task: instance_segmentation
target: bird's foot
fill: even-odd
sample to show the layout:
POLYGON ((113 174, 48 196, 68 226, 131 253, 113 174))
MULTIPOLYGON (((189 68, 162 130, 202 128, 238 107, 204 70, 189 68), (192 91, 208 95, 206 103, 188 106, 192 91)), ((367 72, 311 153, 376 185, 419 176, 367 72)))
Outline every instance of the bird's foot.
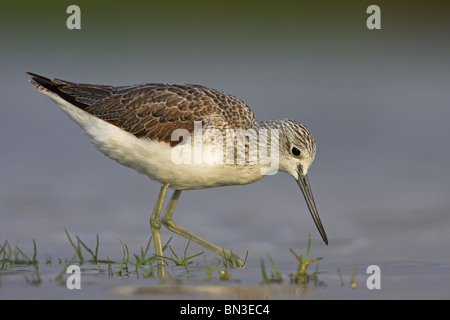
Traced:
POLYGON ((245 263, 235 254, 230 251, 224 250, 223 251, 222 256, 225 267, 236 268, 243 268, 245 267, 245 263))

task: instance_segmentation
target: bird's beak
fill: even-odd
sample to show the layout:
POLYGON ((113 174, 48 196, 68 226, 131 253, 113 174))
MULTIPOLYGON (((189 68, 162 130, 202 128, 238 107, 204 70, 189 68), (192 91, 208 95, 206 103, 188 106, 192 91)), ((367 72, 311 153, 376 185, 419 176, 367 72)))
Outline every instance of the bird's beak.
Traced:
POLYGON ((304 196, 313 219, 319 232, 322 237, 323 241, 328 245, 328 242, 326 234, 318 213, 313 196, 307 175, 300 175, 299 173, 297 182, 301 189, 304 196))

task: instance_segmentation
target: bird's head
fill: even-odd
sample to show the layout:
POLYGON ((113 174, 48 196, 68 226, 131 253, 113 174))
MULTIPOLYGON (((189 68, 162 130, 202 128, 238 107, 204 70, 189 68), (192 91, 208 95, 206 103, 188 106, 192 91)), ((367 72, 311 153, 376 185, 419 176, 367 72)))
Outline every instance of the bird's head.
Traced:
POLYGON ((328 240, 319 216, 308 179, 307 173, 315 158, 316 152, 316 145, 313 137, 309 130, 302 124, 294 120, 286 119, 281 121, 279 140, 279 169, 291 175, 297 182, 304 196, 314 221, 325 243, 328 244, 328 240))

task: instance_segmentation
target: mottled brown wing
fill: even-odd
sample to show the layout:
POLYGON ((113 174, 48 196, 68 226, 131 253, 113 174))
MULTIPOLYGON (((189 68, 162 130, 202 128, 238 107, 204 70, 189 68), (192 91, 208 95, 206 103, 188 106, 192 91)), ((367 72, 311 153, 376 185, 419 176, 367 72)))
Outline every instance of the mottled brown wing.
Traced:
POLYGON ((34 80, 73 104, 94 115, 139 137, 146 137, 159 141, 163 141, 174 145, 179 142, 170 140, 173 130, 181 128, 186 129, 192 133, 194 129, 194 121, 202 121, 204 129, 215 128, 220 130, 241 128, 245 130, 251 127, 258 120, 253 112, 242 100, 227 93, 197 85, 181 84, 159 84, 159 83, 117 87, 101 85, 77 84, 57 79, 51 80, 35 75, 34 80))

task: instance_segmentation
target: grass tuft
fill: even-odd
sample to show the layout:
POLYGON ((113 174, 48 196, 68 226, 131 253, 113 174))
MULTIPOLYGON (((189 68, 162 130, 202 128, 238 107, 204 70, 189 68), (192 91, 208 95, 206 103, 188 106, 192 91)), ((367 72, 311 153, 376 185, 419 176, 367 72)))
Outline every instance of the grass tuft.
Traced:
MULTIPOLYGON (((186 247, 184 251, 184 255, 183 257, 179 257, 169 245, 169 249, 171 250, 173 256, 172 257, 160 256, 155 254, 154 256, 169 260, 175 263, 176 266, 186 266, 192 263, 194 261, 188 261, 202 254, 204 253, 202 252, 188 257, 187 255, 187 251, 191 241, 189 238, 189 240, 186 247)), ((168 244, 169 243, 165 244, 168 245, 168 244)))
POLYGON ((271 263, 272 267, 271 275, 270 279, 267 274, 264 261, 262 258, 260 259, 261 269, 264 284, 265 283, 270 283, 275 282, 279 283, 282 282, 282 277, 275 264, 274 260, 272 259, 270 255, 268 255, 268 258, 271 263))
POLYGON ((240 268, 245 266, 248 256, 248 250, 246 251, 246 255, 244 260, 241 264, 240 258, 231 251, 231 255, 230 259, 225 258, 226 254, 225 255, 225 250, 226 249, 222 248, 223 252, 222 257, 223 264, 225 268, 240 268))
POLYGON ((315 272, 311 275, 307 273, 307 268, 313 263, 319 261, 323 259, 322 257, 314 259, 308 260, 310 250, 311 242, 311 235, 309 235, 308 241, 307 250, 303 259, 303 256, 299 256, 295 253, 293 249, 290 249, 291 253, 295 256, 299 263, 296 274, 295 275, 293 279, 294 283, 298 283, 305 284, 310 280, 317 281, 317 273, 318 275, 317 267, 315 272))
POLYGON ((91 249, 82 241, 78 235, 75 236, 77 241, 76 245, 70 236, 67 230, 68 229, 64 229, 70 243, 74 249, 79 259, 81 265, 82 264, 84 263, 84 259, 82 251, 82 247, 92 256, 92 260, 89 261, 94 264, 98 264, 98 256, 99 240, 99 236, 97 233, 96 238, 96 245, 95 252, 91 249))

